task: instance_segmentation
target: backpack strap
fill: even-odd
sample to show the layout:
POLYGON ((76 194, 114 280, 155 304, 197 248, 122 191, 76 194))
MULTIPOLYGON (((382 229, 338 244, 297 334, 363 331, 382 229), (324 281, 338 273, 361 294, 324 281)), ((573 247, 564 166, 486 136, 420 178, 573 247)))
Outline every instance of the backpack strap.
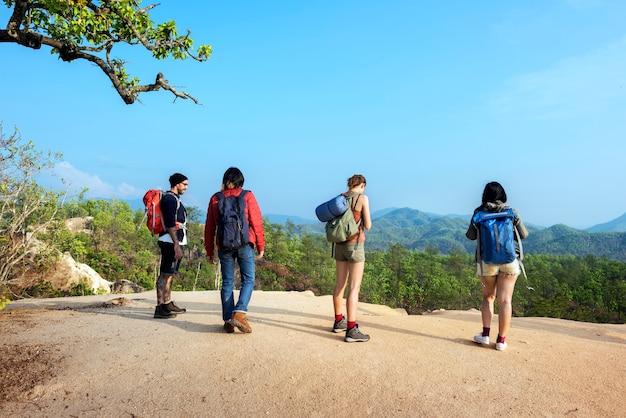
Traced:
MULTIPOLYGON (((216 193, 216 195, 218 199, 218 211, 221 211, 223 202, 226 197, 222 191, 220 191, 216 193)), ((239 195, 232 197, 236 197, 238 199, 244 199, 246 194, 248 193, 248 190, 244 189, 243 188, 239 195)))
MULTIPOLYGON (((361 231, 362 215, 357 223, 358 229, 357 238, 355 246, 355 251, 358 247, 359 242, 361 231)), ((354 205, 351 205, 351 210, 353 210, 356 206, 361 195, 362 194, 357 193, 357 196, 355 202, 354 200, 354 205)))
MULTIPOLYGON (((163 195, 167 194, 171 195, 176 199, 177 203, 175 216, 176 220, 176 227, 175 225, 176 230, 185 229, 186 229, 186 209, 185 212, 185 222, 179 222, 177 219, 178 211, 181 205, 181 201, 179 196, 175 193, 170 190, 168 190, 163 193, 163 195)), ((163 197, 162 195, 161 200, 163 197)))
MULTIPOLYGON (((477 241, 475 253, 476 255, 476 259, 480 269, 480 276, 482 277, 484 276, 483 271, 483 267, 481 251, 480 229, 472 219, 473 224, 477 231, 476 230, 477 236, 477 241)), ((481 283, 483 287, 486 287, 485 283, 481 279, 481 283)))
POLYGON ((514 225, 514 227, 515 237, 518 244, 519 251, 518 260, 520 267, 521 270, 525 278, 526 282, 526 288, 532 291, 536 290, 533 287, 529 286, 528 278, 523 263, 523 250, 522 241, 520 237, 519 232, 516 225, 514 225))
MULTIPOLYGON (((524 255, 523 252, 523 246, 521 238, 516 224, 513 221, 513 226, 515 238, 516 243, 517 241, 518 247, 519 252, 517 258, 521 270, 524 276, 526 281, 526 288, 533 291, 536 290, 528 285, 528 279, 523 262, 524 255)), ((511 208, 507 206, 507 210, 514 214, 511 208)), ((514 219, 519 219, 516 215, 514 219)))
MULTIPOLYGON (((216 195, 218 198, 218 200, 221 200, 225 198, 224 192, 220 191, 216 193, 216 195)), ((244 189, 242 189, 241 193, 236 197, 243 197, 247 194, 248 190, 244 189)))

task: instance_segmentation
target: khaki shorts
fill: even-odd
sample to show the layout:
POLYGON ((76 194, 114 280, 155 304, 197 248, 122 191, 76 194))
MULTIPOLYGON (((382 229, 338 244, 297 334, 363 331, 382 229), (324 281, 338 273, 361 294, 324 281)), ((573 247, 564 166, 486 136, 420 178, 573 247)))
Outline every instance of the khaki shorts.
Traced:
POLYGON ((519 262, 516 258, 513 262, 505 264, 488 264, 482 261, 482 271, 481 269, 481 265, 477 263, 477 275, 482 276, 496 276, 500 273, 507 274, 519 274, 521 271, 519 262))
POLYGON ((358 243, 354 242, 343 243, 335 244, 334 249, 334 259, 337 261, 344 261, 354 263, 363 262, 365 261, 364 244, 363 242, 358 243))

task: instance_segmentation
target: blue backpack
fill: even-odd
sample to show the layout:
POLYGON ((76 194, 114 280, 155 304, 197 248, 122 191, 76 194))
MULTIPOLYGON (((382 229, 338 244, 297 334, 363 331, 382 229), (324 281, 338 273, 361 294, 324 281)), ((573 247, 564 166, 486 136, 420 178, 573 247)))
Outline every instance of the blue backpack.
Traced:
POLYGON ((219 213, 217 225, 217 235, 218 245, 223 249, 238 249, 243 247, 249 243, 249 224, 245 213, 246 207, 246 202, 244 197, 248 190, 244 190, 237 196, 226 197, 222 192, 217 192, 219 213))
POLYGON ((520 246, 521 244, 514 225, 514 221, 517 217, 511 208, 507 208, 499 212, 479 211, 474 215, 472 219, 478 230, 477 257, 481 260, 488 264, 505 264, 513 262, 517 257, 515 244, 516 240, 520 246))

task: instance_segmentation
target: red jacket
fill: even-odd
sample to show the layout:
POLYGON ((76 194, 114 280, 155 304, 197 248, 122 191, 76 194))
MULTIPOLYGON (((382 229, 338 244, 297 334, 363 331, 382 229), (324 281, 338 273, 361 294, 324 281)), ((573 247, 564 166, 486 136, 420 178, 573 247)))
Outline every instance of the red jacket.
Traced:
MULTIPOLYGON (((246 204, 246 215, 249 226, 249 236, 250 242, 259 253, 263 251, 265 242, 262 214, 256 199, 250 190, 244 197, 246 204)), ((207 215, 204 232, 204 245, 207 256, 213 258, 215 255, 215 248, 219 250, 219 246, 216 241, 217 229, 217 225, 219 214, 217 192, 211 198, 208 206, 207 215)), ((237 189, 229 189, 221 191, 226 197, 235 196, 239 196, 243 189, 239 188, 237 189)))

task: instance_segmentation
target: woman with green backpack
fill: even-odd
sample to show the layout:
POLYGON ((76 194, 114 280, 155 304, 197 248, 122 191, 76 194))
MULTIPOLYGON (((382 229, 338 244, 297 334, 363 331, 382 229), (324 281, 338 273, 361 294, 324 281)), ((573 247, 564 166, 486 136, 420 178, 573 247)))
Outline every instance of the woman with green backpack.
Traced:
POLYGON ((358 225, 358 232, 343 242, 333 244, 334 246, 333 256, 336 262, 336 284, 333 294, 333 301, 335 317, 333 332, 345 332, 345 342, 367 342, 370 337, 360 331, 356 319, 359 294, 364 270, 365 254, 364 250, 365 234, 364 230, 369 230, 372 224, 368 197, 364 193, 366 182, 365 177, 359 174, 355 174, 347 180, 348 191, 343 194, 347 199, 354 218, 358 225), (349 282, 348 293, 346 300, 346 313, 347 317, 343 315, 343 296, 349 282))

